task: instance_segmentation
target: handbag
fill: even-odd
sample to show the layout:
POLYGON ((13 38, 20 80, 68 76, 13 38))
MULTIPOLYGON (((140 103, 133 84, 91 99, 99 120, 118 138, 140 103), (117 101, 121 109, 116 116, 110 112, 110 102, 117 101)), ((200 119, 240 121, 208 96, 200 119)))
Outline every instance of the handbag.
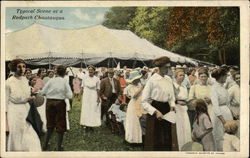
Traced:
POLYGON ((35 107, 39 107, 44 104, 44 102, 45 100, 43 95, 39 94, 35 94, 35 98, 29 101, 29 103, 34 105, 35 107))

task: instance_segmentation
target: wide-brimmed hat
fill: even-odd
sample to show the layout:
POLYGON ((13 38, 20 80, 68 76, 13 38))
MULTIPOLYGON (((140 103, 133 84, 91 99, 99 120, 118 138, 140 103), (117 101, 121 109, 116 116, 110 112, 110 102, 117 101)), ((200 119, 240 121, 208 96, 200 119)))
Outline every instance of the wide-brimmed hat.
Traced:
POLYGON ((134 71, 130 72, 129 78, 127 82, 130 83, 132 83, 134 80, 139 79, 143 76, 142 75, 141 72, 137 71, 134 71))

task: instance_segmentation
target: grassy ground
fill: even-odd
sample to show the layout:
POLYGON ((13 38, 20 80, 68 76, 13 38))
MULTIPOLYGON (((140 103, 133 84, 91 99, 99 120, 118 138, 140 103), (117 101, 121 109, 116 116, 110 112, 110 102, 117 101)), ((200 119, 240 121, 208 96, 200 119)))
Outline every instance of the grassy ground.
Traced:
MULTIPOLYGON (((70 129, 69 131, 65 133, 63 144, 65 152, 66 151, 141 151, 143 147, 139 146, 132 146, 124 141, 124 135, 125 134, 119 135, 112 134, 110 129, 105 125, 103 125, 94 129, 94 132, 85 132, 85 131, 79 123, 80 121, 81 103, 82 102, 75 99, 73 101, 73 107, 70 112, 69 115, 70 125, 70 129)), ((53 151, 56 147, 57 139, 57 135, 54 131, 54 133, 50 141, 50 148, 49 150, 53 151)), ((42 144, 43 144, 45 137, 43 137, 42 140, 42 144)))

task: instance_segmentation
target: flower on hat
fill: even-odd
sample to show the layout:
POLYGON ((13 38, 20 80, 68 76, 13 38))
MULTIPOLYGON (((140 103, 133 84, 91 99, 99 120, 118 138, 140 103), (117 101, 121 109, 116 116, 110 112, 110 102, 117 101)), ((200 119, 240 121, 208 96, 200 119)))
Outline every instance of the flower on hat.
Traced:
POLYGON ((130 83, 131 83, 135 80, 141 78, 142 76, 141 72, 137 71, 132 71, 131 73, 130 71, 130 75, 128 81, 130 83))

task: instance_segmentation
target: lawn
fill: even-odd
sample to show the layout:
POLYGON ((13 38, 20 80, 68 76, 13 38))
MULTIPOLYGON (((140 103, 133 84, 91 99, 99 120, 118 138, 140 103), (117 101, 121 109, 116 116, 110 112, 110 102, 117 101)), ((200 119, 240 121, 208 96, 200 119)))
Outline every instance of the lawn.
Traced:
MULTIPOLYGON (((100 127, 95 128, 93 132, 85 132, 85 131, 79 123, 80 121, 81 103, 82 102, 75 99, 73 101, 73 106, 69 114, 70 128, 70 130, 66 132, 64 137, 63 146, 65 151, 142 151, 142 147, 140 146, 132 146, 124 141, 124 134, 120 135, 116 135, 111 132, 110 128, 108 128, 105 124, 100 127)), ((48 150, 52 151, 56 148, 57 138, 57 134, 54 132, 52 139, 50 141, 50 149, 48 150)), ((43 136, 42 141, 42 145, 43 143, 45 138, 43 136)))

